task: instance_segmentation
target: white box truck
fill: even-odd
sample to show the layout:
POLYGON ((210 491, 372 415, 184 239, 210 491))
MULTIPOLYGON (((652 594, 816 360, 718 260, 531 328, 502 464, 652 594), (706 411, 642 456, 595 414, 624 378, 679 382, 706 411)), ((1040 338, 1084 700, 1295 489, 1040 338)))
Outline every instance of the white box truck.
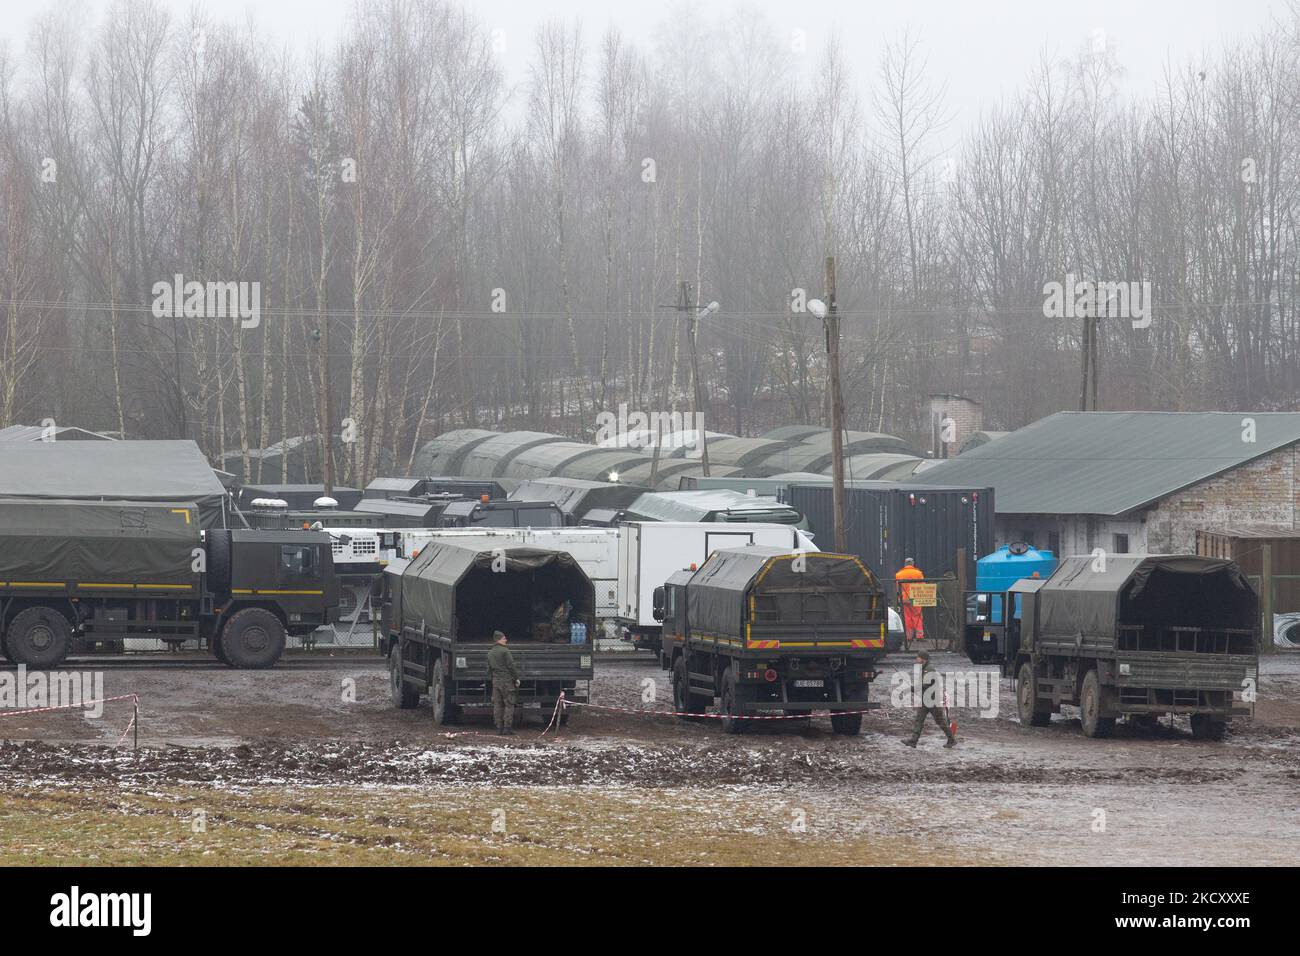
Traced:
POLYGON ((653 618, 653 594, 674 572, 700 565, 717 549, 739 547, 750 543, 783 548, 793 551, 814 551, 818 549, 807 533, 789 525, 776 524, 705 522, 627 522, 619 526, 617 598, 618 605, 615 619, 634 646, 658 651, 663 624, 653 618))

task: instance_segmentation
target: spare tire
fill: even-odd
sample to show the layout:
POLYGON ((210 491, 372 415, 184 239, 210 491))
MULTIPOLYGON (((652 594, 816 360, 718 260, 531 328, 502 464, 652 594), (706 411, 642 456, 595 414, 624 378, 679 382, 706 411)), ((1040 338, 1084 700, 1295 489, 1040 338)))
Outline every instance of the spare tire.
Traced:
POLYGON ((207 574, 209 590, 215 593, 224 593, 230 591, 232 568, 232 548, 230 531, 222 529, 211 529, 206 532, 207 554, 207 574))

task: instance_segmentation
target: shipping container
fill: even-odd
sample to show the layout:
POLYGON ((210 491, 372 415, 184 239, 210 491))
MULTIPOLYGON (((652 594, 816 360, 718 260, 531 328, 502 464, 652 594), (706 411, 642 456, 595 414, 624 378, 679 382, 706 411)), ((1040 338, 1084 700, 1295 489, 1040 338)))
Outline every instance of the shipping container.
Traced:
MULTIPOLYGON (((911 556, 927 578, 938 578, 951 571, 967 588, 975 582, 977 558, 994 550, 994 497, 992 488, 966 489, 920 484, 884 482, 857 482, 845 489, 846 551, 860 557, 879 578, 890 580, 911 556)), ((829 485, 795 484, 788 491, 789 504, 805 516, 819 548, 834 550, 833 488, 829 485)))

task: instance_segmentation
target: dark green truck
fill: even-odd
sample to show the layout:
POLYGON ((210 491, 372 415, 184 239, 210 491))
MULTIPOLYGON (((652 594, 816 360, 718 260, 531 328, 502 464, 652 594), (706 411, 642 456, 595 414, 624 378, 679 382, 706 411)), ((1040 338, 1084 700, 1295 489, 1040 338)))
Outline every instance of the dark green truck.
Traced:
POLYGON ((93 650, 121 650, 127 638, 151 638, 173 643, 204 639, 218 659, 234 667, 261 668, 275 664, 283 651, 287 634, 304 634, 332 621, 339 602, 329 535, 319 532, 201 530, 195 502, 147 502, 23 499, 0 499, 0 648, 8 660, 41 669, 56 666, 70 654, 93 650))
POLYGON ((494 629, 505 633, 520 676, 516 716, 528 705, 537 705, 548 720, 562 692, 568 700, 587 701, 593 670, 595 592, 592 583, 573 557, 565 552, 523 547, 489 549, 476 546, 431 540, 412 560, 391 562, 383 576, 376 633, 377 649, 388 658, 393 704, 400 708, 414 708, 425 693, 430 697, 435 725, 458 723, 466 707, 491 707, 491 690, 486 663, 494 629), (553 610, 567 600, 569 607, 568 624, 559 630, 551 624, 553 610))
POLYGON ((1023 579, 1010 587, 1005 606, 1012 609, 992 657, 1000 663, 1004 675, 1016 677, 1019 718, 1024 725, 1045 726, 1062 705, 1078 705, 1085 736, 1107 737, 1121 715, 1152 722, 1161 714, 1189 714, 1194 738, 1221 740, 1230 717, 1252 714, 1258 677, 1259 610, 1256 592, 1232 561, 1189 555, 1123 555, 1067 557, 1048 579, 1023 579))
POLYGON ((718 698, 724 732, 738 733, 746 729, 749 716, 808 715, 815 711, 829 711, 834 732, 851 735, 859 733, 877 663, 885 655, 886 605, 881 584, 856 556, 815 552, 791 552, 783 548, 751 545, 714 551, 699 569, 675 572, 655 594, 654 616, 663 622, 661 664, 672 676, 674 710, 680 714, 703 713, 718 698))

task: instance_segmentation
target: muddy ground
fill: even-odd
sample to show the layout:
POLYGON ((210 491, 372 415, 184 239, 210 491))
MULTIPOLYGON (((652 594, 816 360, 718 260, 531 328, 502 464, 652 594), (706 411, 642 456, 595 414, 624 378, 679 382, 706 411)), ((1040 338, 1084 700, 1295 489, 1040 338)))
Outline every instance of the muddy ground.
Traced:
MULTIPOLYGON (((893 670, 910 669, 904 658, 888 661, 875 689, 884 707, 867 715, 860 737, 834 736, 826 719, 766 724, 740 737, 724 736, 714 720, 690 723, 653 713, 669 709, 670 689, 665 674, 647 661, 599 661, 592 702, 637 713, 579 710, 566 727, 543 734, 543 714, 531 710, 515 738, 497 738, 482 715, 454 728, 434 728, 427 704, 408 712, 391 708, 383 662, 366 656, 293 657, 268 672, 235 671, 200 659, 171 657, 68 665, 102 670, 105 695, 136 694, 140 697, 139 751, 131 751, 131 703, 109 703, 97 720, 72 712, 0 717, 1 860, 67 861, 98 807, 113 806, 134 825, 94 829, 111 862, 188 862, 190 853, 216 854, 224 862, 398 862, 718 862, 1294 864, 1300 840, 1300 655, 1272 655, 1263 662, 1256 717, 1233 722, 1224 743, 1194 741, 1184 718, 1149 730, 1121 724, 1112 740, 1084 739, 1074 713, 1059 714, 1048 728, 1022 728, 1015 718, 1011 682, 1001 682, 996 716, 958 709, 960 746, 949 752, 932 724, 915 752, 900 745, 912 711, 888 704, 893 670), (197 803, 227 824, 231 842, 196 845, 174 825, 197 803), (278 827, 284 807, 327 823, 278 827), (521 829, 491 829, 488 809, 521 829)), ((972 669, 959 655, 935 653, 938 669, 972 669)))

